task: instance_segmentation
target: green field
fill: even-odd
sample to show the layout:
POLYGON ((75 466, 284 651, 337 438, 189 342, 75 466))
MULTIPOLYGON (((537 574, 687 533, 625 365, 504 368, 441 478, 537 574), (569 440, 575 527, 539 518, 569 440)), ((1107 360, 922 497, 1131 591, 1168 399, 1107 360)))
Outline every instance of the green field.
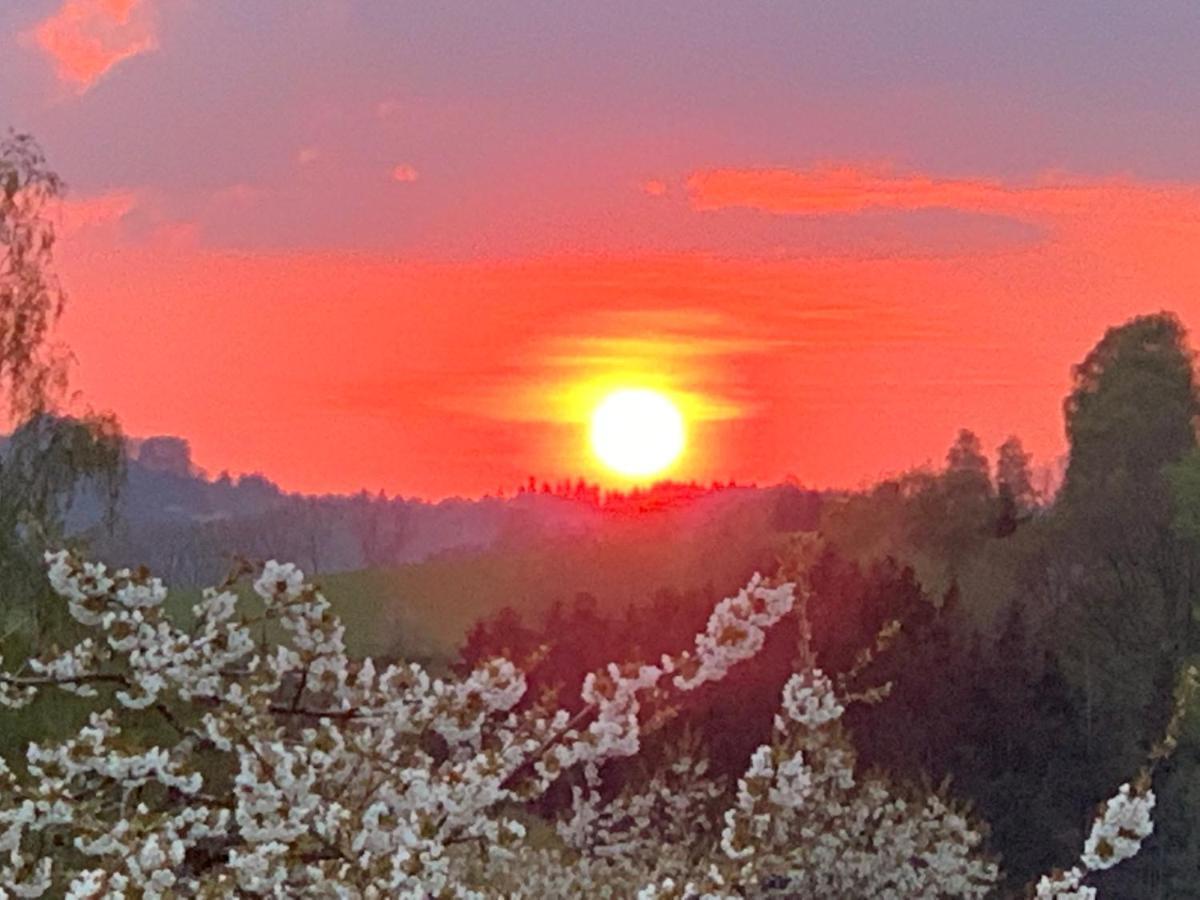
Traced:
MULTIPOLYGON (((616 611, 647 601, 664 587, 679 591, 711 589, 718 597, 736 591, 755 570, 771 570, 784 536, 765 527, 762 521, 746 522, 736 513, 722 521, 719 535, 708 529, 689 530, 669 527, 672 520, 613 529, 604 539, 570 538, 448 556, 403 566, 319 575, 313 578, 345 623, 348 647, 353 655, 403 658, 436 666, 451 661, 472 624, 510 606, 535 619, 557 601, 569 603, 582 592, 594 596, 600 608, 616 611)), ((167 607, 185 621, 200 592, 173 592, 167 607)), ((252 592, 245 588, 247 603, 253 603, 252 592)))

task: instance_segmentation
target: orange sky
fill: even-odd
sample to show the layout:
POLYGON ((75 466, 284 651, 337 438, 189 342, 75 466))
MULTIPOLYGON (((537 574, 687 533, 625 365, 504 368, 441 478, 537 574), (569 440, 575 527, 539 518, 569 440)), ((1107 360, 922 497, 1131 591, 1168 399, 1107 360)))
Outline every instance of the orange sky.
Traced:
MULTIPOLYGON (((1158 306, 1190 314, 1200 293, 1200 191, 1184 185, 1057 181, 1013 189, 906 176, 873 181, 863 189, 911 206, 923 203, 921 191, 1032 222, 1041 233, 1023 246, 973 249, 952 255, 792 259, 721 259, 707 254, 550 256, 515 261, 406 263, 382 254, 331 252, 237 254, 171 240, 112 249, 98 222, 77 231, 64 243, 63 268, 76 294, 89 285, 89 302, 74 305, 63 332, 79 358, 78 385, 119 411, 131 433, 167 432, 190 435, 198 459, 240 471, 261 468, 298 490, 351 489, 366 484, 430 492, 478 492, 518 484, 530 471, 555 476, 590 470, 574 389, 608 379, 660 385, 702 401, 690 451, 678 475, 771 480, 792 473, 812 484, 846 484, 938 456, 959 425, 974 427, 993 445, 1016 431, 1043 460, 1062 450, 1060 405, 1071 367, 1110 323, 1158 306), (418 459, 416 473, 396 463, 418 459)), ((692 176, 694 206, 745 205, 822 216, 834 193, 819 173, 722 173, 692 176)))
MULTIPOLYGON (((812 146, 782 117, 723 132, 724 87, 698 95, 704 116, 673 106, 675 70, 658 70, 639 99, 620 71, 553 57, 563 72, 522 70, 501 59, 439 64, 433 50, 377 47, 355 16, 296 23, 300 53, 317 30, 333 44, 308 101, 241 88, 245 114, 235 122, 206 95, 195 35, 224 33, 210 7, 133 0, 67 0, 14 24, 20 62, 0 62, 0 79, 31 72, 17 106, 74 189, 61 214, 60 268, 72 299, 60 333, 77 357, 75 384, 90 404, 115 410, 131 435, 182 434, 207 470, 262 471, 291 490, 377 489, 433 497, 511 489, 528 477, 600 476, 586 449, 586 409, 605 386, 650 384, 679 395, 691 417, 691 443, 674 476, 768 482, 792 475, 813 486, 850 486, 941 457, 960 426, 975 429, 992 448, 1015 432, 1043 463, 1063 452, 1061 408, 1071 369, 1108 326, 1141 312, 1172 308, 1193 325, 1200 317, 1200 174, 1111 138, 1105 151, 1051 152, 1050 108, 1005 106, 1024 142, 951 127, 992 102, 984 89, 956 97, 914 68, 892 99, 898 117, 920 107, 929 136, 846 125, 845 109, 875 109, 892 72, 829 81, 822 97, 782 80, 755 112, 807 103, 812 146), (155 81, 197 86, 194 108, 155 93, 155 81), (394 67, 372 91, 363 86, 374 53, 394 67), (256 124, 256 104, 306 125, 256 124), (510 93, 501 104, 488 91, 503 77, 510 93)), ((1063 128, 1098 129, 1104 114, 1131 123, 1119 92, 1108 90, 1063 128)), ((761 28, 727 51, 768 62, 796 47, 761 28)), ((422 24, 433 40, 471 44, 474 34, 439 20, 422 24)), ((648 65, 654 47, 624 38, 630 66, 648 65)), ((882 64, 888 50, 857 46, 860 61, 882 64)), ((1015 68, 1006 81, 1011 97, 1030 89, 1015 68)), ((268 42, 262 54, 274 62, 292 58, 268 42)), ((617 37, 597 30, 588 41, 606 45, 617 37)), ((957 55, 948 34, 939 52, 957 55)))

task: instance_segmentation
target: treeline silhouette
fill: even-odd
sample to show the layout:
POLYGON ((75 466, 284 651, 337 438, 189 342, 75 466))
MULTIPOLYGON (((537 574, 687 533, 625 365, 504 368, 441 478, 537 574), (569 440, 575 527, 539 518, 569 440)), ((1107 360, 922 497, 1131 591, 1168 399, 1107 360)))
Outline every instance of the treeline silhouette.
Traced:
POLYGON ((635 486, 625 490, 604 487, 597 483, 591 483, 582 478, 557 480, 552 484, 547 481, 538 482, 536 476, 530 476, 527 483, 517 487, 516 496, 531 495, 554 497, 583 504, 611 513, 627 515, 673 508, 689 504, 722 491, 740 488, 755 488, 755 484, 739 485, 734 479, 726 482, 713 481, 706 485, 693 480, 685 482, 667 479, 659 480, 645 486, 635 486))
MULTIPOLYGON (((236 557, 292 559, 312 575, 415 564, 441 556, 486 552, 496 547, 596 533, 610 520, 720 506, 720 496, 753 494, 761 489, 731 481, 706 484, 668 480, 626 490, 607 488, 580 478, 538 482, 534 477, 512 493, 434 501, 364 491, 354 494, 307 495, 286 492, 262 474, 208 476, 193 463, 187 441, 174 435, 123 441, 122 479, 114 516, 92 486, 84 483, 67 506, 67 532, 87 540, 93 552, 114 563, 149 566, 172 584, 200 587, 221 579, 236 557)), ((764 488, 760 503, 779 506, 781 527, 811 527, 823 494, 788 484, 764 488)), ((0 437, 0 458, 7 441, 0 437)))

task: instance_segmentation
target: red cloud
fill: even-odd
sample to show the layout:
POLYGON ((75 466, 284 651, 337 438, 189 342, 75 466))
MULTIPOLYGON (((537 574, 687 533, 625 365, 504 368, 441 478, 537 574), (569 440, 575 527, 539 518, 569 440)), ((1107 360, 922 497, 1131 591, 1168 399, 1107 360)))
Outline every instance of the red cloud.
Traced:
POLYGON ((687 182, 694 207, 705 210, 732 207, 746 207, 777 213, 808 214, 851 213, 873 208, 905 210, 939 207, 965 208, 975 210, 1003 205, 1011 191, 995 180, 938 178, 915 174, 898 174, 886 169, 841 164, 822 166, 806 170, 778 169, 714 169, 694 173, 687 182))
POLYGON ((406 164, 397 164, 392 171, 392 179, 398 182, 412 182, 417 180, 418 176, 418 172, 413 166, 406 164))
POLYGON ((57 222, 59 236, 68 239, 76 238, 85 233, 95 238, 99 233, 111 237, 111 229, 118 227, 125 218, 138 207, 140 199, 136 192, 128 190, 114 190, 104 193, 81 197, 72 196, 61 203, 57 222))
POLYGON ((65 0, 58 11, 37 25, 32 32, 33 41, 54 61, 57 75, 61 80, 74 84, 80 92, 86 91, 101 77, 121 61, 151 50, 158 46, 148 0, 65 0))
POLYGON ((697 210, 747 208, 778 214, 808 215, 851 214, 873 209, 906 211, 943 208, 1041 221, 1076 216, 1089 217, 1117 206, 1168 217, 1182 209, 1194 210, 1200 201, 1200 192, 1194 184, 1141 182, 1127 178, 1081 179, 1056 174, 1043 176, 1033 182, 1007 183, 995 179, 939 177, 918 173, 902 173, 879 167, 839 164, 803 169, 711 169, 694 172, 686 182, 692 205, 697 210))

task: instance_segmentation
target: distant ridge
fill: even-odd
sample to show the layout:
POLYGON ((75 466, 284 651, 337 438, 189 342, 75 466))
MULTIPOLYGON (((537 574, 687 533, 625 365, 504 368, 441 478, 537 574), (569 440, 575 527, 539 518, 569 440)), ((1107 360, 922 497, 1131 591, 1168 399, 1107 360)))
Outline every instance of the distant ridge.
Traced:
POLYGON ((187 440, 171 435, 128 440, 127 480, 122 493, 116 530, 103 529, 100 499, 83 492, 74 501, 68 519, 69 531, 87 540, 100 556, 118 564, 145 564, 175 584, 204 584, 223 577, 235 553, 258 558, 287 558, 314 572, 332 572, 413 564, 447 553, 478 553, 502 543, 519 546, 571 537, 587 537, 623 521, 630 528, 646 517, 683 516, 690 522, 724 516, 749 504, 763 507, 782 527, 794 530, 815 527, 823 495, 787 484, 771 487, 664 482, 626 492, 606 491, 581 479, 521 488, 508 497, 454 498, 435 502, 371 493, 311 495, 286 492, 263 474, 209 476, 193 463, 187 440))

